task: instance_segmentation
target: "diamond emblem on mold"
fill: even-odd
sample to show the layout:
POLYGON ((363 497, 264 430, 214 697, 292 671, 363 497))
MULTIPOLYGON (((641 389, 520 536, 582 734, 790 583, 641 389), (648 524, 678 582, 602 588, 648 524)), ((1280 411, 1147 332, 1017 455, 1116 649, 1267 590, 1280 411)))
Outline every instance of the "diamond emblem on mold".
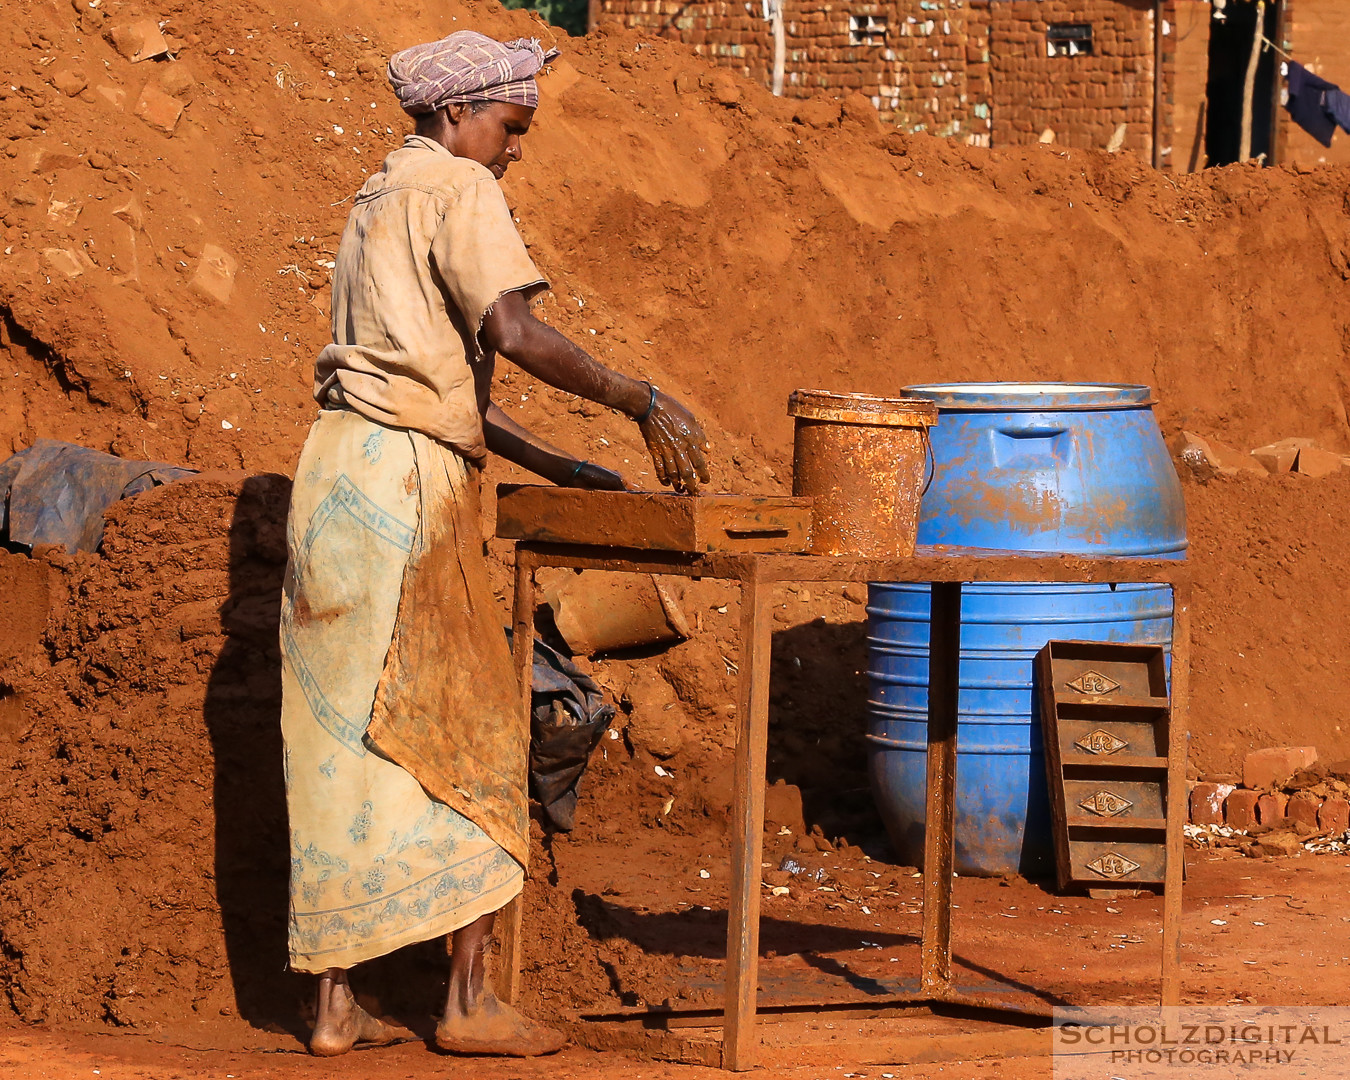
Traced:
POLYGON ((1088 696, 1100 696, 1109 695, 1121 687, 1119 683, 1094 670, 1089 670, 1084 672, 1074 680, 1068 682, 1067 686, 1079 693, 1088 696))
POLYGON ((1126 876, 1139 868, 1140 864, 1116 852, 1105 852, 1086 866, 1103 877, 1110 879, 1116 879, 1126 876))
POLYGON ((1133 802, 1110 791, 1102 789, 1079 802, 1079 806, 1101 817, 1116 817, 1133 807, 1133 802))
POLYGON ((1099 728, 1089 733, 1076 741, 1075 745, 1089 753, 1099 755, 1107 755, 1114 754, 1127 747, 1128 743, 1108 731, 1099 728))

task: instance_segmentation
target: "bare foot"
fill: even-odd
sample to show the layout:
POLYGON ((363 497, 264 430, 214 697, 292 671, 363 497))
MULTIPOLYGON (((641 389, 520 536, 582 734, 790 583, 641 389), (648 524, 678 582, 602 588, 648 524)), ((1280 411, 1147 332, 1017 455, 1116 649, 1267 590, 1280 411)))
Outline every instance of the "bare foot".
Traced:
POLYGON ((560 1032, 530 1019, 488 992, 482 995, 476 1008, 471 1011, 448 1010, 437 1027, 436 1043, 442 1050, 465 1055, 496 1055, 516 1057, 531 1057, 554 1053, 565 1045, 566 1037, 560 1032))
POLYGON ((320 977, 317 1018, 308 1048, 314 1056, 329 1057, 344 1054, 358 1044, 371 1045, 383 1045, 395 1040, 394 1032, 380 1020, 372 1016, 357 1003, 348 984, 345 971, 334 969, 320 977))

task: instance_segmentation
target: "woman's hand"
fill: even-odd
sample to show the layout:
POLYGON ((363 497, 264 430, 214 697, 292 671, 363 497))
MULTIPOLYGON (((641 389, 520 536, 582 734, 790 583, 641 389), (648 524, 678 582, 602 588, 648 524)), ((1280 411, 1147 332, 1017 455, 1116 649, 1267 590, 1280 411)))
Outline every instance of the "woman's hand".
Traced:
POLYGON ((561 486, 595 490, 618 491, 629 490, 627 483, 621 474, 584 460, 575 467, 570 479, 561 486))
POLYGON ((685 407, 665 393, 652 387, 651 406, 646 416, 639 420, 639 427, 652 458, 658 479, 679 493, 697 494, 700 483, 711 482, 705 454, 709 449, 708 440, 699 422, 685 407))

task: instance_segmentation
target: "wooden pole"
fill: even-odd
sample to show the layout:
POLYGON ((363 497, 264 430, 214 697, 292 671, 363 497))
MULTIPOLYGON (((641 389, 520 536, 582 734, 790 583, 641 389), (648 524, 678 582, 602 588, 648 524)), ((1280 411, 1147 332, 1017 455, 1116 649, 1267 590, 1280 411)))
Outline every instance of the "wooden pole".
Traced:
POLYGON ((921 990, 938 999, 951 993, 951 924, 958 728, 961 583, 935 583, 931 584, 928 708, 926 817, 924 843, 922 940, 921 945, 921 990))
MULTIPOLYGON (((1281 92, 1283 84, 1277 70, 1276 77, 1271 80, 1271 118, 1269 136, 1268 156, 1265 162, 1269 165, 1278 165, 1281 159, 1280 144, 1281 123, 1284 113, 1281 107, 1281 92)), ((1287 23, 1287 10, 1285 4, 1276 0, 1275 15, 1275 26, 1273 30, 1273 39, 1277 44, 1282 44, 1285 38, 1287 23)), ((1280 63, 1278 52, 1275 58, 1276 65, 1280 63)))
POLYGON ((1256 75, 1264 36, 1264 28, 1265 0, 1255 0, 1255 23, 1251 50, 1246 71, 1244 88, 1239 155, 1239 161, 1244 162, 1250 159, 1256 75))
POLYGON ((737 728, 731 832, 732 850, 722 1064, 726 1070, 743 1071, 754 1067, 758 1040, 756 1028, 762 847, 766 774, 771 634, 769 598, 770 586, 760 580, 758 562, 751 567, 751 577, 741 579, 740 665, 738 672, 737 728))
MULTIPOLYGON (((513 660, 521 695, 519 719, 520 736, 528 749, 531 716, 535 594, 533 556, 517 547, 513 607, 513 660)), ((499 999, 509 1004, 517 1002, 520 991, 522 896, 517 896, 499 913, 494 929, 500 945, 500 952, 494 976, 494 987, 499 999)), ((529 777, 523 776, 520 781, 526 785, 529 777)))
POLYGON ((1166 808, 1166 856, 1163 901, 1163 920, 1160 1004, 1164 1007, 1177 1007, 1181 1000, 1180 949, 1184 871, 1184 825, 1187 815, 1186 769, 1189 734, 1189 681, 1191 661, 1191 614, 1192 592, 1190 583, 1173 586, 1173 629, 1166 808))
POLYGON ((1151 156, 1152 166, 1156 169, 1162 169, 1162 147, 1164 139, 1163 111, 1164 93, 1164 46, 1163 42, 1164 8, 1164 0, 1156 0, 1154 10, 1154 26, 1152 130, 1152 140, 1151 156))
POLYGON ((773 67, 771 88, 774 96, 781 97, 783 93, 785 66, 785 28, 783 10, 783 0, 773 0, 771 22, 773 41, 773 67))

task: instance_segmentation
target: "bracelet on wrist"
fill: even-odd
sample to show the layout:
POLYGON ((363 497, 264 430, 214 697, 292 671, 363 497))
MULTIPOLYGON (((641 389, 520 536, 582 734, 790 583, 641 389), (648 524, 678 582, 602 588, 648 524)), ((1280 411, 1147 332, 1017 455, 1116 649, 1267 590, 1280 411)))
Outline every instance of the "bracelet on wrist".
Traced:
POLYGON ((634 418, 639 425, 647 421, 656 407, 656 403, 657 387, 649 381, 645 381, 650 393, 649 402, 645 411, 641 416, 634 418))
POLYGON ((570 483, 576 480, 576 479, 582 470, 589 462, 586 460, 579 460, 576 464, 569 476, 568 481, 570 483))

